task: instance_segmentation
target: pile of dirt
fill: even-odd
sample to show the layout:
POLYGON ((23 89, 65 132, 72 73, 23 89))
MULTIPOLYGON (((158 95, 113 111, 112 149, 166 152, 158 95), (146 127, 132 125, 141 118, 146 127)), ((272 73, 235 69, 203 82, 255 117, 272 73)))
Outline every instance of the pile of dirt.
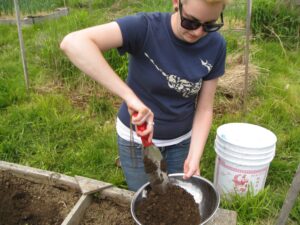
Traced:
POLYGON ((94 196, 92 204, 88 207, 82 221, 80 225, 128 225, 134 225, 135 223, 132 218, 129 207, 127 207, 121 206, 112 201, 111 200, 94 196))
POLYGON ((258 78, 260 69, 262 69, 250 63, 248 69, 247 85, 245 85, 245 62, 243 54, 234 54, 227 57, 226 71, 225 75, 219 78, 217 92, 217 96, 220 96, 216 98, 215 97, 214 112, 215 115, 222 115, 225 113, 235 113, 240 111, 245 106, 246 96, 252 91, 253 85, 258 78))
POLYGON ((80 194, 72 190, 68 190, 62 187, 57 187, 49 185, 32 182, 16 176, 9 172, 0 170, 0 225, 14 225, 18 224, 23 225, 23 224, 30 225, 60 225, 78 200, 80 196, 80 194))
MULTIPOLYGON (((138 202, 136 206, 136 216, 141 224, 146 225, 155 225, 159 224, 168 225, 196 225, 200 224, 200 220, 199 205, 195 201, 192 195, 182 188, 168 183, 167 187, 165 192, 160 191, 160 188, 156 187, 161 185, 162 181, 160 174, 154 173, 157 169, 157 165, 151 160, 144 156, 144 160, 145 170, 149 176, 152 174, 152 179, 150 179, 150 185, 149 189, 147 193, 147 197, 138 202)), ((160 170, 166 172, 167 166, 163 159, 160 163, 160 170)))
MULTIPOLYGON (((237 55, 232 55, 227 57, 227 65, 225 75, 220 78, 218 84, 218 91, 229 98, 240 97, 244 94, 245 88, 245 67, 244 56, 240 54, 235 54, 237 55)), ((250 63, 249 62, 248 71, 248 93, 251 89, 251 86, 253 83, 258 77, 259 72, 258 67, 250 63)))
POLYGON ((158 194, 150 190, 147 194, 147 197, 138 203, 136 209, 136 216, 141 224, 146 225, 155 225, 159 224, 168 225, 196 225, 200 224, 200 220, 199 205, 195 201, 192 195, 190 194, 182 188, 174 185, 169 185, 166 193, 162 194, 158 194))

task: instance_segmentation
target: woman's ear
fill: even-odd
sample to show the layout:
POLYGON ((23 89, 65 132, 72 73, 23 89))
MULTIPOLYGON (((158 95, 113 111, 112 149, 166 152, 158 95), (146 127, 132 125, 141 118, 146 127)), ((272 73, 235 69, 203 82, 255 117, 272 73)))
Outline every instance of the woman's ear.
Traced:
POLYGON ((179 11, 178 10, 178 0, 173 0, 173 7, 175 12, 179 11))

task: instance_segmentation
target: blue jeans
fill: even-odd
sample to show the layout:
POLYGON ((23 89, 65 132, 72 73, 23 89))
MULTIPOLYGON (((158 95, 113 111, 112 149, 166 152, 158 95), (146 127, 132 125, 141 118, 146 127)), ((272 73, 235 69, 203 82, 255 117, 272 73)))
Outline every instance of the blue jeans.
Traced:
MULTIPOLYGON (((134 143, 131 144, 130 142, 125 140, 118 136, 118 145, 120 160, 121 164, 129 190, 133 191, 137 191, 141 186, 148 182, 148 177, 144 170, 143 156, 142 149, 142 145, 134 143)), ((159 148, 163 156, 166 161, 168 174, 175 173, 183 173, 183 168, 184 162, 188 154, 190 142, 190 138, 175 145, 168 146, 159 148)))

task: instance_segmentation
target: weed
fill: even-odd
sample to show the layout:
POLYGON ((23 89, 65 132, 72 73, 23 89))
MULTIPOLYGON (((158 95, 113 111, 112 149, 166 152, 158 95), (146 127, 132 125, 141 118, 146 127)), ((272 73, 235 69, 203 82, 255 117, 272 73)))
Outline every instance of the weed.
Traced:
POLYGON ((256 0, 253 5, 252 22, 251 26, 254 34, 262 37, 263 38, 274 39, 279 38, 283 40, 288 45, 295 48, 295 44, 299 44, 300 20, 299 13, 298 9, 289 7, 284 3, 280 1, 262 0, 256 0))

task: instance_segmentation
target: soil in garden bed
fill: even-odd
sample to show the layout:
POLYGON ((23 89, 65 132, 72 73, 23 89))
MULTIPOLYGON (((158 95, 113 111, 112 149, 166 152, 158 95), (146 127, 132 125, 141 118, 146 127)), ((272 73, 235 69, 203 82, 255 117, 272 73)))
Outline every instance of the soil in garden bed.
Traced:
POLYGON ((60 225, 78 200, 81 194, 63 186, 55 186, 32 182, 16 176, 9 172, 0 170, 0 225, 60 225))
POLYGON ((88 207, 86 211, 83 219, 80 225, 131 225, 135 225, 135 222, 133 220, 131 215, 129 206, 127 207, 121 206, 117 204, 111 200, 105 198, 101 199, 98 197, 94 197, 93 200, 92 204, 88 207))

